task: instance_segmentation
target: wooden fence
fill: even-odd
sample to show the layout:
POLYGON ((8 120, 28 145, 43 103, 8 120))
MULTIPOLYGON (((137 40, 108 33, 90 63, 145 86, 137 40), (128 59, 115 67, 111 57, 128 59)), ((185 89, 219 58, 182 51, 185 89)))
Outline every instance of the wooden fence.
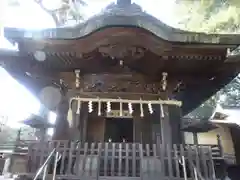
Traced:
MULTIPOLYGON (((194 175, 194 166, 198 170, 205 179, 212 179, 215 177, 214 164, 213 160, 218 156, 213 157, 212 149, 217 147, 205 146, 173 145, 173 146, 158 144, 121 143, 77 143, 65 141, 49 141, 51 142, 38 143, 34 143, 29 147, 28 158, 28 173, 35 173, 39 167, 43 164, 50 152, 51 152, 54 147, 61 155, 58 161, 57 170, 57 176, 86 177, 96 178, 101 177, 138 177, 142 179, 160 179, 158 177, 174 179, 182 179, 184 178, 193 179, 194 175), (183 166, 182 157, 184 158, 186 166, 183 166)), ((48 173, 51 174, 53 167, 53 163, 51 163, 48 168, 48 173)))

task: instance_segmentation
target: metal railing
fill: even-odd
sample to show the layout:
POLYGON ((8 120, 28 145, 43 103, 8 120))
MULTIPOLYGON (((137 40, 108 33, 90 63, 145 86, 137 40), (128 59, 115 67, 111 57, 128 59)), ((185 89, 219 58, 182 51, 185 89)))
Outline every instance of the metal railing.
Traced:
POLYGON ((197 180, 205 180, 202 175, 201 173, 194 164, 193 161, 188 161, 190 162, 190 166, 192 166, 194 174, 194 179, 197 180))
POLYGON ((182 165, 183 169, 184 180, 187 180, 189 178, 187 177, 186 164, 185 158, 183 155, 180 160, 179 158, 179 163, 182 165))
POLYGON ((33 180, 37 180, 43 171, 43 178, 41 179, 45 180, 46 179, 48 167, 49 163, 54 155, 56 153, 54 164, 53 175, 53 180, 57 179, 56 178, 56 172, 58 157, 59 156, 58 152, 56 152, 56 148, 54 148, 49 155, 45 161, 42 165, 38 170, 33 180))
MULTIPOLYGON (((194 178, 194 180, 205 180, 205 179, 202 175, 201 173, 194 164, 192 160, 190 160, 188 161, 193 170, 194 178)), ((186 161, 184 156, 183 155, 180 159, 179 157, 179 163, 182 165, 183 169, 184 180, 187 180, 188 179, 187 174, 186 161)))

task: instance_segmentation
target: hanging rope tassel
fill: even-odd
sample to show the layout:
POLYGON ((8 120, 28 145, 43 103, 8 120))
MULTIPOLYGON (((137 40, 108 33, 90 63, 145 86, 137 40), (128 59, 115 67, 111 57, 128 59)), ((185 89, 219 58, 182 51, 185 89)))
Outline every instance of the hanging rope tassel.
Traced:
POLYGON ((121 101, 120 102, 120 117, 124 116, 123 115, 123 105, 121 101))
POLYGON ((132 115, 133 112, 132 103, 128 103, 129 113, 132 115))
MULTIPOLYGON (((140 117, 144 117, 143 106, 142 102, 141 104, 140 102, 140 117)), ((141 98, 141 100, 142 100, 142 99, 141 98)))
POLYGON ((107 102, 107 111, 108 113, 111 112, 111 102, 107 102))
POLYGON ((152 114, 153 114, 153 110, 151 102, 149 102, 148 105, 149 113, 152 114))
POLYGON ((93 112, 93 105, 92 101, 89 101, 88 104, 88 112, 91 113, 93 112))
POLYGON ((99 99, 98 102, 98 116, 101 116, 101 102, 99 98, 97 99, 99 99))
POLYGON ((68 123, 71 124, 73 119, 73 114, 72 109, 71 105, 72 107, 72 100, 70 100, 69 103, 69 107, 67 117, 68 123))

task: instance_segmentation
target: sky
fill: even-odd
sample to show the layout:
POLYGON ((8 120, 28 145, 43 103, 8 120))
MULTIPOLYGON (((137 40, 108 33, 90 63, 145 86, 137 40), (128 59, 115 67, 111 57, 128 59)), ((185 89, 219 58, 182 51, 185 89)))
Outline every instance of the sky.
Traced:
POLYGON ((1 101, 0 102, 0 116, 2 116, 6 118, 5 120, 7 120, 7 124, 11 126, 17 127, 18 125, 16 122, 23 119, 28 117, 30 113, 35 113, 37 114, 40 108, 40 104, 37 99, 20 84, 15 80, 2 68, 0 68, 0 84, 1 82, 0 97, 1 101))
MULTIPOLYGON (((2 68, 0 68, 0 81, 1 85, 0 92, 0 117, 5 117, 6 123, 10 126, 14 127, 18 127, 19 125, 17 122, 26 118, 32 113, 38 113, 40 108, 40 103, 37 98, 32 95, 29 91, 15 80, 2 68)), ((15 27, 29 29, 37 29, 54 28, 55 24, 51 17, 45 12, 36 4, 31 0, 22 0, 20 6, 16 7, 12 7, 6 6, 6 0, 0 0, 0 25, 4 25, 6 27, 15 27)), ((173 9, 174 11, 174 4, 173 0, 135 0, 135 2, 142 6, 143 10, 159 19, 168 24, 174 24, 173 9)), ((83 9, 82 10, 86 16, 88 18, 98 13, 105 7, 115 0, 88 0, 88 6, 83 9)), ((17 47, 12 46, 3 36, 2 29, 0 29, 0 49, 6 49, 17 50, 17 47)), ((55 8, 58 4, 58 0, 44 0, 45 5, 50 8, 55 8)), ((50 118, 52 122, 56 119, 56 115, 51 113, 50 118)))

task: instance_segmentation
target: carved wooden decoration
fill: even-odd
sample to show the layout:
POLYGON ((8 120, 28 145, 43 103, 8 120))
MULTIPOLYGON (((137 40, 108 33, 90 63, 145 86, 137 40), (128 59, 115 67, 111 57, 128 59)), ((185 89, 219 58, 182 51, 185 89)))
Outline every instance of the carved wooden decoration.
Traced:
POLYGON ((115 58, 121 59, 122 58, 130 57, 134 60, 135 59, 139 59, 143 57, 146 50, 144 48, 135 46, 126 46, 126 44, 110 44, 112 45, 103 46, 99 47, 98 50, 103 56, 109 56, 115 58))
POLYGON ((85 75, 83 78, 83 91, 86 92, 120 92, 141 93, 146 93, 159 94, 161 89, 161 83, 157 82, 152 82, 148 81, 142 76, 134 74, 126 74, 122 75, 118 74, 100 74, 102 75, 96 74, 98 75, 85 75))

